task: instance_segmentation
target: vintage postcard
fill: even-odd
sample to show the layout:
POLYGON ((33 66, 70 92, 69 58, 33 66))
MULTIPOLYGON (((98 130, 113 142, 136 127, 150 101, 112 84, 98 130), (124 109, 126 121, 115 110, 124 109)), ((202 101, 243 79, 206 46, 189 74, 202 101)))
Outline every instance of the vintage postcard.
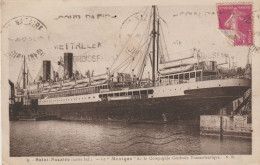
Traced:
POLYGON ((229 164, 260 164, 259 151, 260 125, 259 80, 260 60, 260 2, 255 0, 249 1, 204 1, 200 0, 170 1, 102 1, 64 0, 42 1, 22 0, 18 1, 2 0, 1 5, 1 103, 2 125, 2 164, 10 165, 21 164, 78 164, 229 164))

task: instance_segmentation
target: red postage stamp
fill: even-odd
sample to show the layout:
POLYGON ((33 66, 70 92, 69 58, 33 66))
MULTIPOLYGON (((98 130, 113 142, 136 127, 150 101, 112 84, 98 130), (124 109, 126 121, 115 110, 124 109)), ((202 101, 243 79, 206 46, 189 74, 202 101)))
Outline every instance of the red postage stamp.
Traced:
POLYGON ((218 4, 217 7, 218 12, 219 28, 229 39, 233 44, 235 46, 249 46, 253 45, 253 31, 252 10, 252 4, 218 4))

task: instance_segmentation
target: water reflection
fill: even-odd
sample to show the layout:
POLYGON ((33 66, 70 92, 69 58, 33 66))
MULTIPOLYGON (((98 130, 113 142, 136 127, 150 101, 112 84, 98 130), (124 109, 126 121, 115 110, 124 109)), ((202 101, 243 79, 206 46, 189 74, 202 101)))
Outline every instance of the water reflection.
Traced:
POLYGON ((10 156, 82 156, 105 155, 182 155, 215 154, 251 154, 251 140, 234 138, 225 138, 221 141, 219 137, 204 136, 200 136, 199 131, 199 124, 179 124, 181 123, 169 124, 139 123, 128 124, 130 123, 102 122, 98 123, 84 122, 54 121, 12 121, 10 124, 10 156))

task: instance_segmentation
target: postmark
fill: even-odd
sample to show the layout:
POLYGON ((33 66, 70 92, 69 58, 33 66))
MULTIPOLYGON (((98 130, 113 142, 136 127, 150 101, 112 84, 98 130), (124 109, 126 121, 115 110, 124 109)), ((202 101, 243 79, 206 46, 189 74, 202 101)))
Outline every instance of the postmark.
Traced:
POLYGON ((15 61, 20 61, 24 60, 24 58, 29 62, 31 62, 39 59, 44 56, 47 52, 48 48, 48 40, 49 40, 47 28, 43 22, 42 22, 38 19, 34 17, 28 16, 19 16, 9 20, 3 27, 2 29, 3 49, 3 54, 7 56, 11 59, 15 61))
POLYGON ((218 27, 234 46, 249 46, 253 45, 253 25, 252 4, 218 4, 217 6, 218 16, 218 20, 219 24, 218 27))

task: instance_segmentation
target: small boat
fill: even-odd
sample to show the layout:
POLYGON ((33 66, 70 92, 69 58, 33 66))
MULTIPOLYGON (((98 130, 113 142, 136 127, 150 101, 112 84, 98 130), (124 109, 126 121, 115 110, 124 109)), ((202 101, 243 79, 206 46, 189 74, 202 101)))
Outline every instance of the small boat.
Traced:
POLYGON ((107 80, 102 80, 100 81, 95 81, 90 84, 92 85, 100 85, 106 83, 107 80))
POLYGON ((192 64, 190 65, 182 66, 173 68, 167 69, 160 71, 160 74, 164 75, 167 74, 171 74, 183 72, 189 71, 194 69, 194 65, 192 64))
POLYGON ((99 75, 93 76, 92 79, 93 81, 106 80, 108 78, 107 74, 101 74, 99 75))
POLYGON ((52 88, 48 91, 50 92, 54 92, 58 91, 59 88, 57 86, 56 88, 52 88))
POLYGON ((78 85, 79 84, 82 84, 89 83, 89 79, 81 79, 76 81, 78 85))
POLYGON ((74 85, 75 88, 79 88, 88 86, 88 83, 82 83, 74 85))
POLYGON ((70 89, 74 86, 72 85, 67 85, 60 88, 62 90, 70 89))
POLYGON ((52 88, 56 88, 60 87, 60 83, 56 83, 52 85, 52 88))
POLYGON ((195 62, 197 61, 193 58, 189 58, 191 59, 185 59, 176 61, 176 60, 174 61, 166 62, 159 65, 159 71, 161 71, 167 69, 174 68, 178 67, 185 66, 193 64, 197 63, 195 62))

